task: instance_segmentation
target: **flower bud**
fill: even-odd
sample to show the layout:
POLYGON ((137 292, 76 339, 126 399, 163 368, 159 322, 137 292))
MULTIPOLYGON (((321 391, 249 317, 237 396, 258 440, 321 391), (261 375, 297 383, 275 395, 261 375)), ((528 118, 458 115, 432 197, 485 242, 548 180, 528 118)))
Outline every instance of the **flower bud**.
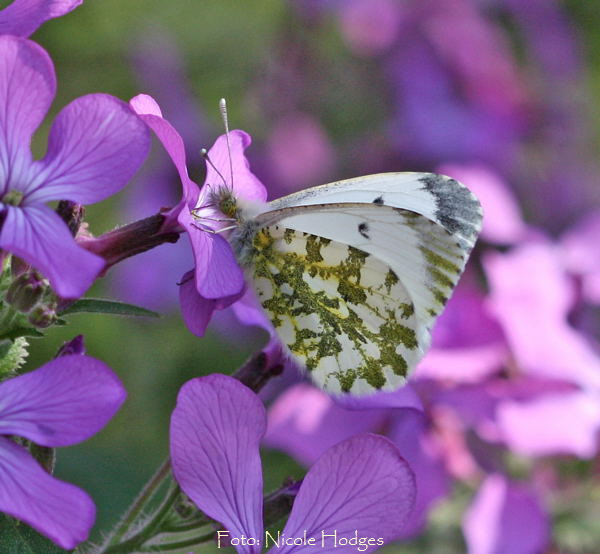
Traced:
POLYGON ((24 313, 29 312, 40 300, 45 292, 48 288, 49 284, 47 280, 42 278, 36 272, 27 272, 18 276, 9 286, 5 296, 7 302, 13 306, 17 310, 24 313))
POLYGON ((53 307, 46 305, 39 305, 34 308, 29 314, 28 319, 29 323, 35 327, 40 328, 46 328, 50 326, 56 322, 57 318, 56 312, 53 307))
POLYGON ((60 357, 60 356, 77 354, 78 355, 84 355, 86 352, 85 344, 83 335, 78 335, 69 341, 64 342, 62 346, 59 349, 55 357, 60 357))

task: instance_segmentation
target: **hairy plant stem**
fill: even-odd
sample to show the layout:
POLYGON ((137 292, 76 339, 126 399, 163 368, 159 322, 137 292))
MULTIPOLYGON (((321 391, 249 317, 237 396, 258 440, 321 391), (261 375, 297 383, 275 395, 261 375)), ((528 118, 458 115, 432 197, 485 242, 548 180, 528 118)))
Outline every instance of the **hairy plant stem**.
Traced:
POLYGON ((170 543, 164 543, 159 545, 155 545, 149 546, 147 550, 139 550, 139 552, 148 552, 167 551, 171 551, 177 549, 193 546, 207 542, 214 538, 215 533, 213 530, 209 533, 192 538, 174 542, 170 543))
POLYGON ((160 533, 159 529, 160 525, 171 509, 181 492, 177 485, 173 485, 171 489, 151 518, 145 524, 141 531, 121 543, 117 545, 109 547, 102 552, 108 554, 124 554, 137 551, 149 540, 160 533))
MULTIPOLYGON (((113 531, 108 537, 104 544, 109 548, 113 545, 118 545, 119 542, 135 522, 137 518, 143 511, 147 504, 154 496, 170 474, 170 460, 166 459, 159 467, 151 478, 142 489, 132 504, 125 513, 113 531)), ((102 548, 98 552, 110 552, 102 548)))

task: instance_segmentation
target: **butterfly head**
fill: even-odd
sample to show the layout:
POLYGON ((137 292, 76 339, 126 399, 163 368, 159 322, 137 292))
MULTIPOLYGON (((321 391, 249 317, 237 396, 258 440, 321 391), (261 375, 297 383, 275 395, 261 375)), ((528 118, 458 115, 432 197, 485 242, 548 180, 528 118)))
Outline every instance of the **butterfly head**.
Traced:
POLYGON ((220 187, 212 193, 212 204, 226 217, 237 221, 239 218, 239 206, 236 198, 230 188, 226 187, 220 187))

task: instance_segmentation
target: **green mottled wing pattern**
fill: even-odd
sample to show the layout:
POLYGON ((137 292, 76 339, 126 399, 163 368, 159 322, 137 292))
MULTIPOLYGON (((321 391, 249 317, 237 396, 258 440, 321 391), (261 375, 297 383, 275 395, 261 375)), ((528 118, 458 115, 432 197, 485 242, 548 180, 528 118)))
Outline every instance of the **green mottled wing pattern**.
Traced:
POLYGON ((314 381, 328 392, 362 394, 379 389, 396 389, 403 383, 408 371, 423 354, 416 336, 417 323, 413 303, 395 272, 387 265, 368 253, 343 243, 276 225, 260 228, 254 237, 254 253, 252 263, 253 283, 260 302, 270 318, 280 338, 290 351, 309 371, 314 381))

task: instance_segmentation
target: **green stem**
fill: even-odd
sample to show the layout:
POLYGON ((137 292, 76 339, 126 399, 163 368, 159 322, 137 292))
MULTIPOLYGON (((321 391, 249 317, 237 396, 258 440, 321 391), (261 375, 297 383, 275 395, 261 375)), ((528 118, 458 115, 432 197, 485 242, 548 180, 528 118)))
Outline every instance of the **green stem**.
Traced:
POLYGON ((157 534, 156 531, 163 519, 168 513, 180 494, 180 488, 175 484, 172 489, 150 520, 143 528, 140 532, 121 543, 113 546, 109 546, 104 552, 106 554, 123 554, 136 551, 148 540, 157 534))
POLYGON ((197 545, 208 541, 213 539, 215 535, 214 530, 211 533, 198 536, 197 537, 175 542, 149 546, 147 550, 139 550, 137 551, 144 552, 169 551, 188 547, 197 545))
POLYGON ((198 518, 194 521, 190 522, 186 522, 185 524, 175 525, 165 525, 160 529, 166 533, 176 533, 190 531, 211 522, 208 518, 198 518))
POLYGON ((137 497, 124 515, 119 523, 112 533, 108 538, 106 543, 109 548, 112 545, 117 544, 120 540, 127 532, 135 521, 137 517, 142 511, 148 502, 154 495, 163 483, 170 471, 170 460, 167 458, 161 465, 139 493, 137 497))

